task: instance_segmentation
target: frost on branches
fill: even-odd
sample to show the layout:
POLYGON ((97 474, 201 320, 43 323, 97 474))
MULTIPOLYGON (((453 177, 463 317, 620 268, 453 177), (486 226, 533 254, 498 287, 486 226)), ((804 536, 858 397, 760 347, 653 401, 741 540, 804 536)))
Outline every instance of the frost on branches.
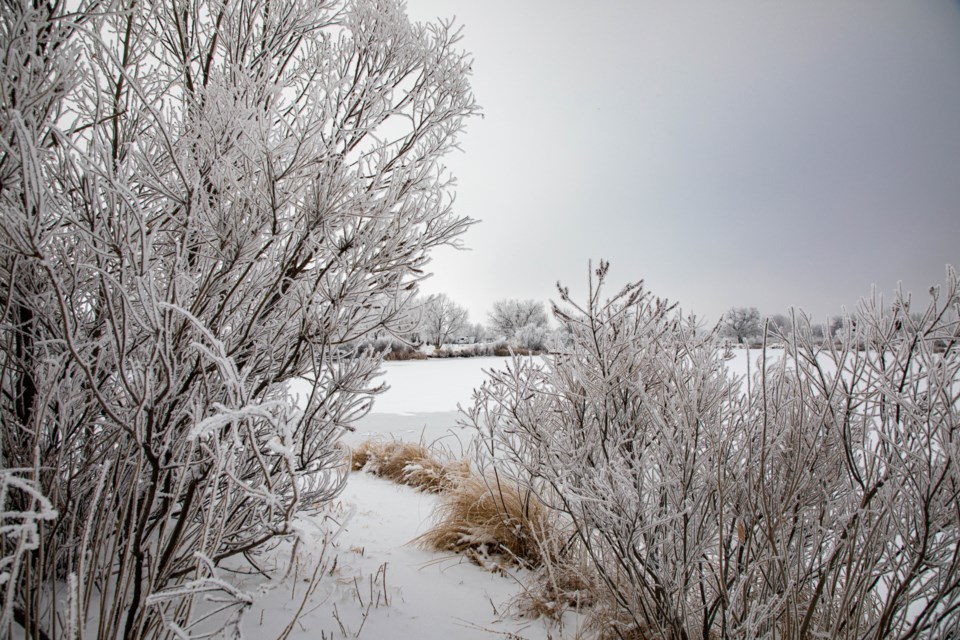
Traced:
POLYGON ((0 637, 16 631, 30 637, 144 637, 191 634, 195 595, 208 588, 219 562, 255 552, 276 536, 290 534, 295 513, 318 507, 338 494, 345 477, 337 437, 370 407, 377 357, 351 351, 350 344, 375 330, 396 331, 431 249, 454 242, 471 222, 451 213, 451 180, 440 162, 476 108, 468 83, 469 63, 450 24, 410 25, 399 1, 248 0, 162 0, 132 3, 13 0, 5 4, 0 32, 0 285, 0 412, 1 418, 0 637), (302 375, 317 381, 307 402, 295 405, 285 383, 302 375))
POLYGON ((545 580, 554 580, 577 565, 589 567, 577 584, 602 586, 591 612, 592 628, 602 638, 949 638, 960 626, 960 309, 956 272, 949 269, 945 288, 932 290, 929 305, 920 313, 902 293, 888 307, 876 296, 862 302, 834 345, 814 346, 808 318, 796 317, 784 351, 760 359, 760 370, 751 381, 731 380, 722 360, 722 345, 635 284, 603 303, 599 293, 608 267, 600 266, 585 307, 577 307, 561 289, 564 306, 554 311, 572 339, 565 352, 541 360, 519 359, 484 385, 467 417, 478 431, 478 460, 489 472, 511 477, 533 488, 566 530, 547 541, 545 580))

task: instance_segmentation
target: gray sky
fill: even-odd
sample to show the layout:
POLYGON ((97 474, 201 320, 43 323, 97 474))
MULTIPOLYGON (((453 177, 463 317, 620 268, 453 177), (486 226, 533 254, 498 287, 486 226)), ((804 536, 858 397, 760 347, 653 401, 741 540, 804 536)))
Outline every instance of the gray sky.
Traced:
POLYGON ((798 306, 822 319, 870 292, 871 283, 890 293, 899 281, 925 299, 928 286, 943 282, 945 264, 960 265, 960 3, 943 1, 835 0, 706 2, 519 0, 408 0, 408 13, 414 21, 455 16, 466 32, 462 45, 475 56, 473 86, 486 117, 470 122, 461 153, 447 160, 459 180, 457 212, 482 220, 463 238, 471 251, 437 251, 427 292, 444 292, 471 311, 471 321, 485 321, 492 301, 499 298, 555 299, 556 280, 582 293, 589 259, 610 260, 612 286, 643 277, 651 291, 714 321, 730 306, 756 306, 766 314, 798 306))

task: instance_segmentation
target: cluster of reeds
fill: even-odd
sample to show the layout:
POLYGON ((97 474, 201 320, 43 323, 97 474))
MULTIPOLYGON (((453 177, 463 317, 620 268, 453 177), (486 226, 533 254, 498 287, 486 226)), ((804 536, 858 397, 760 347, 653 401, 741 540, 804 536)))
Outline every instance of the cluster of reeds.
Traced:
POLYGON ((549 553, 555 539, 553 524, 545 507, 531 490, 516 483, 506 481, 495 475, 470 474, 444 494, 435 512, 435 525, 416 540, 424 548, 462 553, 482 566, 501 568, 502 561, 490 561, 493 556, 505 559, 507 564, 538 568, 549 553))
POLYGON ((441 494, 441 498, 434 515, 434 527, 414 541, 423 548, 464 554, 479 565, 497 569, 508 563, 531 568, 541 567, 546 554, 556 555, 556 524, 548 517, 548 511, 533 491, 514 481, 509 481, 495 474, 483 475, 472 471, 468 459, 456 459, 448 450, 423 444, 391 440, 367 439, 352 450, 352 470, 362 470, 424 492, 441 494))
POLYGON ((470 473, 470 465, 468 459, 456 459, 448 452, 437 449, 433 451, 422 443, 413 443, 394 440, 380 440, 370 439, 363 442, 352 450, 352 470, 357 471, 364 470, 374 475, 430 493, 439 493, 448 489, 455 485, 470 473))

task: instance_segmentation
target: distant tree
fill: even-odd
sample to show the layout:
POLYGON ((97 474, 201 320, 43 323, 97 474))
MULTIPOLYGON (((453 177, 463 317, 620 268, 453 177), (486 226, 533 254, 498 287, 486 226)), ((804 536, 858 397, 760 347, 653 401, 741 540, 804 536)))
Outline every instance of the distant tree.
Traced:
POLYGON ((728 337, 737 339, 738 344, 742 344, 751 338, 759 336, 761 331, 760 322, 760 315, 757 307, 740 307, 738 308, 731 308, 724 316, 721 325, 722 333, 728 337))
POLYGON ((499 300, 493 303, 493 308, 489 315, 490 326, 493 331, 504 336, 509 339, 513 338, 519 330, 529 325, 540 328, 546 329, 548 325, 548 319, 542 303, 531 300, 499 300))
POLYGON ((438 349, 451 338, 461 333, 467 325, 468 313, 466 309, 456 304, 445 294, 431 295, 423 305, 422 331, 429 341, 438 349))
POLYGON ((463 331, 468 335, 478 342, 482 341, 487 338, 487 337, 490 332, 482 323, 472 323, 463 331))
POLYGON ((825 335, 825 327, 822 323, 820 324, 813 324, 810 328, 812 337, 817 340, 822 341, 825 335))
POLYGON ((832 338, 838 336, 842 330, 844 325, 844 317, 837 317, 833 318, 829 324, 829 336, 832 338))
POLYGON ((775 314, 768 317, 767 320, 768 330, 775 333, 785 336, 789 334, 792 328, 793 324, 790 318, 783 314, 775 314))
POLYGON ((514 334, 510 341, 513 345, 535 351, 542 351, 547 350, 554 332, 551 331, 546 325, 533 323, 530 323, 518 329, 514 334))

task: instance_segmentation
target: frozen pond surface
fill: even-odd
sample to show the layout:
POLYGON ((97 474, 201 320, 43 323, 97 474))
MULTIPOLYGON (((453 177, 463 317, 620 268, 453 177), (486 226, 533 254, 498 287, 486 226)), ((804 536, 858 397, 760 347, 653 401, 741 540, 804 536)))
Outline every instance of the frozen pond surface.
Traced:
POLYGON ((473 389, 480 386, 486 377, 483 370, 502 369, 509 362, 509 358, 493 357, 455 358, 392 362, 384 363, 384 376, 380 379, 388 384, 391 389, 376 398, 374 411, 383 414, 418 414, 456 411, 458 403, 465 406, 471 401, 473 389))
POLYGON ((470 430, 458 425, 462 417, 457 406, 469 407, 472 403, 473 391, 481 385, 486 377, 485 371, 504 368, 510 359, 498 357, 436 359, 416 361, 388 362, 384 364, 384 375, 380 379, 390 387, 386 392, 376 397, 372 412, 355 424, 356 432, 343 437, 346 443, 353 444, 369 437, 388 436, 408 441, 423 441, 428 444, 439 441, 456 452, 470 440, 470 430))

